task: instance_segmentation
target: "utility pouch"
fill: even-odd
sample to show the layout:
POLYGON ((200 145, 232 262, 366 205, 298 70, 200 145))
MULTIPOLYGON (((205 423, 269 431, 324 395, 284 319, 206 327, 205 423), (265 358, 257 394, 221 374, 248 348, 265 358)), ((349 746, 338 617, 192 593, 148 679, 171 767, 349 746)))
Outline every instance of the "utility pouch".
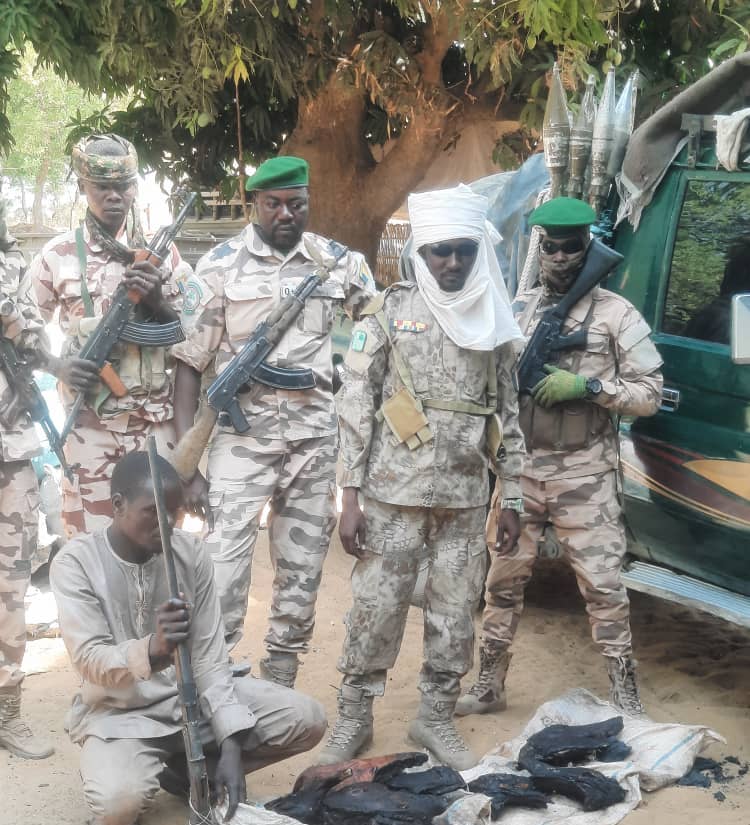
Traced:
POLYGON ((383 418, 397 439, 399 443, 405 443, 411 451, 432 440, 432 435, 428 420, 424 414, 421 404, 417 400, 404 386, 390 398, 383 403, 380 411, 383 418))

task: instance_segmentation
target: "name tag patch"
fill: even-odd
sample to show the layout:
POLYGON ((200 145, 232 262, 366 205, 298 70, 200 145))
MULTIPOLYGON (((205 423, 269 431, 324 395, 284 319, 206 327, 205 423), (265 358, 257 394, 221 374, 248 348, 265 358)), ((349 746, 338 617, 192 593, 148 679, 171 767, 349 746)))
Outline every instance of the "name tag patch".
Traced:
POLYGON ((403 319, 395 319, 390 321, 390 328, 392 332, 400 332, 421 333, 427 330, 428 325, 426 323, 412 320, 403 319))
POLYGON ((364 350, 367 339, 367 333, 363 330, 360 329, 353 332, 351 340, 351 350, 354 352, 363 352, 364 350))

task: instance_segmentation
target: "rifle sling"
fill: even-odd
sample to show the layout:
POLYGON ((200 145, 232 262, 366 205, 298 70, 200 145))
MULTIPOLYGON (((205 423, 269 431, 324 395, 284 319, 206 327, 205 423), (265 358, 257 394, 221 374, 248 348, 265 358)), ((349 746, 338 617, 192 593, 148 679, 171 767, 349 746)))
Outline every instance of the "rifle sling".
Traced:
POLYGON ((94 317, 94 307, 92 299, 88 289, 86 280, 87 264, 87 257, 82 225, 79 225, 75 232, 76 247, 80 268, 80 273, 81 295, 83 301, 85 317, 94 317))

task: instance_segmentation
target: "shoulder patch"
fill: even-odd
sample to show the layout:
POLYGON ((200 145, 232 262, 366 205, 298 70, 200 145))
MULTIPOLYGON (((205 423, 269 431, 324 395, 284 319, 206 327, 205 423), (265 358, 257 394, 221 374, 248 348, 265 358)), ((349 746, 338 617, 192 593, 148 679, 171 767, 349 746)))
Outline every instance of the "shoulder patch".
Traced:
POLYGON ((351 350, 354 352, 363 352, 367 341, 367 332, 362 329, 355 329, 351 338, 351 350))
POLYGON ((178 282, 179 289, 183 292, 182 312, 186 314, 193 314, 197 311, 199 307, 204 306, 214 297, 214 293, 201 277, 194 274, 184 282, 178 282))

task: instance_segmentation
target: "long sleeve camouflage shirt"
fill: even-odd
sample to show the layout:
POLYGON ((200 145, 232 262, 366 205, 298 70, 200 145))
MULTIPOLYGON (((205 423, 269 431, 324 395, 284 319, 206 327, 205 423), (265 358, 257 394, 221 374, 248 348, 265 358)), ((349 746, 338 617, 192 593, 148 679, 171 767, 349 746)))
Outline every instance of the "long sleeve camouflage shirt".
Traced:
MULTIPOLYGON (((24 259, 16 243, 11 241, 6 249, 0 244, 0 304, 6 303, 9 313, 0 317, 2 335, 10 340, 18 349, 30 351, 38 350, 41 345, 46 347, 46 340, 43 333, 44 323, 28 290, 28 280, 23 278, 25 267, 24 259)), ((41 449, 35 428, 27 413, 23 413, 11 424, 3 423, 3 412, 13 400, 14 394, 4 373, 0 369, 0 455, 3 461, 27 460, 39 454, 41 449)))
MULTIPOLYGON (((62 637, 74 667, 81 679, 81 691, 74 699, 70 723, 70 737, 78 743, 90 735, 102 738, 149 738, 166 736, 181 731, 181 709, 174 667, 153 671, 148 652, 151 635, 156 632, 156 608, 170 598, 163 558, 158 553, 141 565, 124 561, 114 552, 105 531, 71 539, 54 559, 49 578, 57 604, 62 637)), ((255 716, 235 695, 224 638, 224 628, 214 582, 212 562, 196 537, 176 529, 173 534, 173 549, 179 587, 192 607, 189 650, 203 715, 210 721, 217 741, 254 726, 255 716)))
MULTIPOLYGON (((480 507, 488 501, 488 468, 490 464, 486 449, 487 416, 425 407, 433 439, 412 451, 405 443, 397 444, 387 424, 377 414, 383 402, 404 387, 393 356, 394 346, 404 360, 419 398, 487 405, 488 353, 459 348, 442 330, 423 299, 416 284, 404 281, 389 290, 382 308, 390 331, 388 337, 375 316, 365 316, 355 327, 346 360, 344 382, 337 399, 340 428, 339 485, 360 488, 365 495, 395 505, 441 508, 480 507)), ((494 354, 497 383, 497 411, 502 419, 505 457, 492 467, 502 482, 503 498, 521 498, 519 480, 524 458, 524 444, 518 421, 517 392, 514 379, 516 355, 512 342, 499 347, 494 354)))
MULTIPOLYGON (((85 302, 82 295, 81 266, 76 246, 75 231, 69 231, 49 241, 29 266, 29 275, 41 315, 48 322, 52 321, 57 310, 59 324, 66 338, 63 348, 63 355, 75 355, 82 343, 78 330, 86 314, 85 302)), ((129 413, 148 421, 161 422, 173 418, 171 369, 172 361, 169 351, 164 348, 143 347, 117 342, 109 358, 118 373, 123 360, 133 361, 133 350, 139 351, 140 359, 136 354, 135 363, 139 365, 140 375, 121 376, 131 391, 120 399, 110 395, 101 406, 101 416, 110 418, 121 413, 129 413)), ((91 238, 88 228, 84 224, 83 235, 86 257, 86 285, 93 305, 94 319, 99 320, 109 309, 111 298, 120 282, 126 267, 91 238)), ((162 289, 165 300, 178 312, 182 302, 182 286, 192 273, 191 267, 181 259, 178 249, 174 246, 161 267, 171 274, 162 289)), ((61 385, 61 397, 66 406, 71 405, 74 395, 61 385)))
MULTIPOLYGON (((189 281, 183 311, 183 325, 188 335, 187 341, 173 348, 173 355, 202 373, 212 367, 218 375, 242 348, 255 329, 285 297, 289 295, 316 266, 304 244, 306 238, 322 249, 329 243, 323 238, 306 232, 297 246, 284 255, 264 242, 251 223, 237 236, 216 247, 198 262, 195 276, 189 281)), ((336 433, 336 421, 332 390, 333 373, 331 332, 337 308, 342 307, 350 317, 356 317, 375 292, 374 281, 364 257, 360 253, 348 252, 325 281, 307 300, 303 309, 269 356, 268 362, 274 366, 308 368, 315 374, 316 386, 308 390, 284 390, 258 386, 239 395, 240 408, 252 424, 251 433, 277 439, 296 440, 336 433)))
MULTIPOLYGON (((629 301, 611 291, 597 287, 581 299, 571 310, 562 330, 564 334, 587 328, 587 341, 585 349, 562 350, 557 365, 561 368, 602 382, 602 391, 593 400, 554 405, 551 413, 559 415, 561 426, 565 417, 581 419, 580 406, 595 404, 608 412, 613 419, 617 416, 651 416, 659 409, 663 381, 660 369, 662 360, 650 337, 651 329, 641 315, 629 301)), ((618 466, 618 438, 614 421, 601 432, 583 436, 587 443, 579 449, 540 447, 527 435, 528 458, 525 472, 542 481, 587 475, 609 471, 618 466)), ((517 295, 514 304, 514 313, 524 336, 531 336, 544 312, 558 300, 541 286, 517 295)), ((521 401, 522 406, 533 403, 527 395, 521 401)), ((534 412, 540 409, 534 404, 534 412)))

